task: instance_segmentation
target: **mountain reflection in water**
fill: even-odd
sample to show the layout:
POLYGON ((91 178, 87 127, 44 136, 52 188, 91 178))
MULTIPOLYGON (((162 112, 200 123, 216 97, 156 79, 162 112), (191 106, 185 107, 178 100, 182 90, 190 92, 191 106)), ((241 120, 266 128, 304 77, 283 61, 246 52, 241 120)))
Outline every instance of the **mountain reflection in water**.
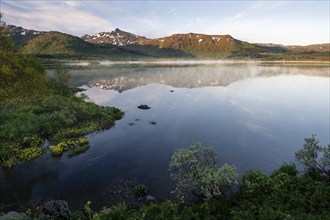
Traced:
POLYGON ((145 65, 141 64, 137 65, 128 65, 100 66, 94 69, 72 70, 72 83, 77 86, 86 85, 89 87, 97 87, 108 90, 113 90, 121 92, 144 85, 155 83, 169 85, 178 88, 191 88, 211 86, 227 86, 233 82, 249 78, 258 77, 267 77, 279 75, 300 75, 323 76, 328 76, 327 66, 312 66, 304 67, 293 65, 286 66, 274 65, 266 65, 255 63, 234 64, 231 63, 227 64, 215 64, 203 65, 199 64, 183 65, 145 65))

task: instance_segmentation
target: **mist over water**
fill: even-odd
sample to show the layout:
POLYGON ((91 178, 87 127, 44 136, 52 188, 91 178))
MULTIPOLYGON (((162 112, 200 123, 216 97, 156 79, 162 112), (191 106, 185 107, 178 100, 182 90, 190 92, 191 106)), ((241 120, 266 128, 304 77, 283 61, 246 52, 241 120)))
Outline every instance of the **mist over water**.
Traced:
POLYGON ((208 146, 214 146, 219 156, 220 164, 226 163, 237 166, 241 178, 249 169, 258 169, 269 174, 284 162, 294 161, 294 154, 303 144, 304 138, 316 134, 322 145, 329 144, 329 119, 330 82, 328 66, 303 65, 267 65, 256 63, 187 63, 176 65, 170 63, 144 64, 114 64, 72 69, 72 84, 88 89, 84 93, 98 105, 115 106, 125 111, 125 117, 117 122, 115 127, 105 131, 89 135, 91 148, 83 154, 71 158, 63 157, 53 160, 50 155, 28 162, 9 170, 0 168, 0 204, 2 198, 7 202, 27 201, 40 197, 48 199, 65 199, 74 207, 81 208, 88 199, 100 206, 109 199, 109 187, 115 182, 126 178, 136 184, 146 184, 150 189, 150 194, 160 198, 169 198, 173 185, 168 175, 168 164, 173 153, 180 147, 187 147, 194 141, 199 141, 208 146), (150 110, 141 110, 136 107, 142 104, 150 106, 150 110), (157 122, 153 126, 150 121, 157 122))

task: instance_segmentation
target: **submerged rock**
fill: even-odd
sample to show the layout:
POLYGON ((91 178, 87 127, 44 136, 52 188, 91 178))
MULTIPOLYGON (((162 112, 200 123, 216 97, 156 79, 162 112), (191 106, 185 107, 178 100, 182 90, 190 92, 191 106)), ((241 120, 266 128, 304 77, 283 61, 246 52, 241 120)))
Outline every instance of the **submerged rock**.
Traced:
POLYGON ((139 105, 138 108, 143 110, 147 110, 151 108, 152 107, 150 107, 147 105, 139 105))
POLYGON ((146 198, 146 202, 151 202, 156 200, 156 198, 150 195, 147 195, 146 198))
POLYGON ((71 213, 71 212, 68 207, 68 203, 66 201, 62 200, 53 200, 45 203, 41 208, 41 212, 40 219, 43 220, 63 219, 68 219, 68 218, 71 213))
POLYGON ((29 217, 24 213, 19 213, 15 211, 11 211, 6 214, 2 216, 0 216, 0 220, 15 220, 13 219, 18 220, 28 220, 32 219, 29 217))

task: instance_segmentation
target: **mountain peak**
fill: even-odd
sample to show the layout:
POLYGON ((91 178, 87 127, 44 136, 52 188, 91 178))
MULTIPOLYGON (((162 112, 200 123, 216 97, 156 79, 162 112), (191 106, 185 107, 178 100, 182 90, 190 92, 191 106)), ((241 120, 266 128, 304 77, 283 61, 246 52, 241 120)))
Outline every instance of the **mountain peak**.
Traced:
POLYGON ((84 40, 91 43, 104 44, 110 44, 117 45, 121 46, 129 44, 132 44, 138 40, 143 39, 147 39, 143 36, 141 36, 130 33, 122 30, 118 28, 117 27, 114 31, 108 32, 100 32, 92 36, 88 35, 87 34, 81 37, 84 40))
POLYGON ((42 31, 30 30, 24 28, 20 26, 11 25, 7 25, 5 28, 12 40, 17 44, 22 44, 29 40, 45 34, 47 32, 42 31))

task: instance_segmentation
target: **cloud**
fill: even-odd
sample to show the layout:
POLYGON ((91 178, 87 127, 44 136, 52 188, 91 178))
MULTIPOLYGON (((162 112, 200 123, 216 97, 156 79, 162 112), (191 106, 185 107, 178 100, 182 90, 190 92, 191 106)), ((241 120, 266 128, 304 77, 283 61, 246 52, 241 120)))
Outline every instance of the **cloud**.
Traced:
MULTIPOLYGON (((217 23, 207 29, 206 33, 215 34, 230 34, 234 37, 243 40, 254 43, 279 43, 289 45, 295 44, 306 45, 316 43, 324 43, 328 42, 329 36, 329 21, 321 18, 315 18, 315 16, 307 17, 306 14, 308 8, 304 10, 300 10, 298 7, 302 7, 298 3, 290 1, 269 2, 269 1, 252 2, 251 5, 224 18, 217 23)), ((310 14, 316 12, 311 10, 310 14)))
POLYGON ((72 1, 21 1, 17 2, 13 1, 3 1, 2 6, 2 10, 4 14, 4 20, 9 24, 19 25, 25 28, 35 29, 48 31, 51 30, 55 30, 75 35, 82 35, 87 33, 92 34, 101 31, 114 29, 111 22, 86 11, 79 10, 86 2, 72 1))

